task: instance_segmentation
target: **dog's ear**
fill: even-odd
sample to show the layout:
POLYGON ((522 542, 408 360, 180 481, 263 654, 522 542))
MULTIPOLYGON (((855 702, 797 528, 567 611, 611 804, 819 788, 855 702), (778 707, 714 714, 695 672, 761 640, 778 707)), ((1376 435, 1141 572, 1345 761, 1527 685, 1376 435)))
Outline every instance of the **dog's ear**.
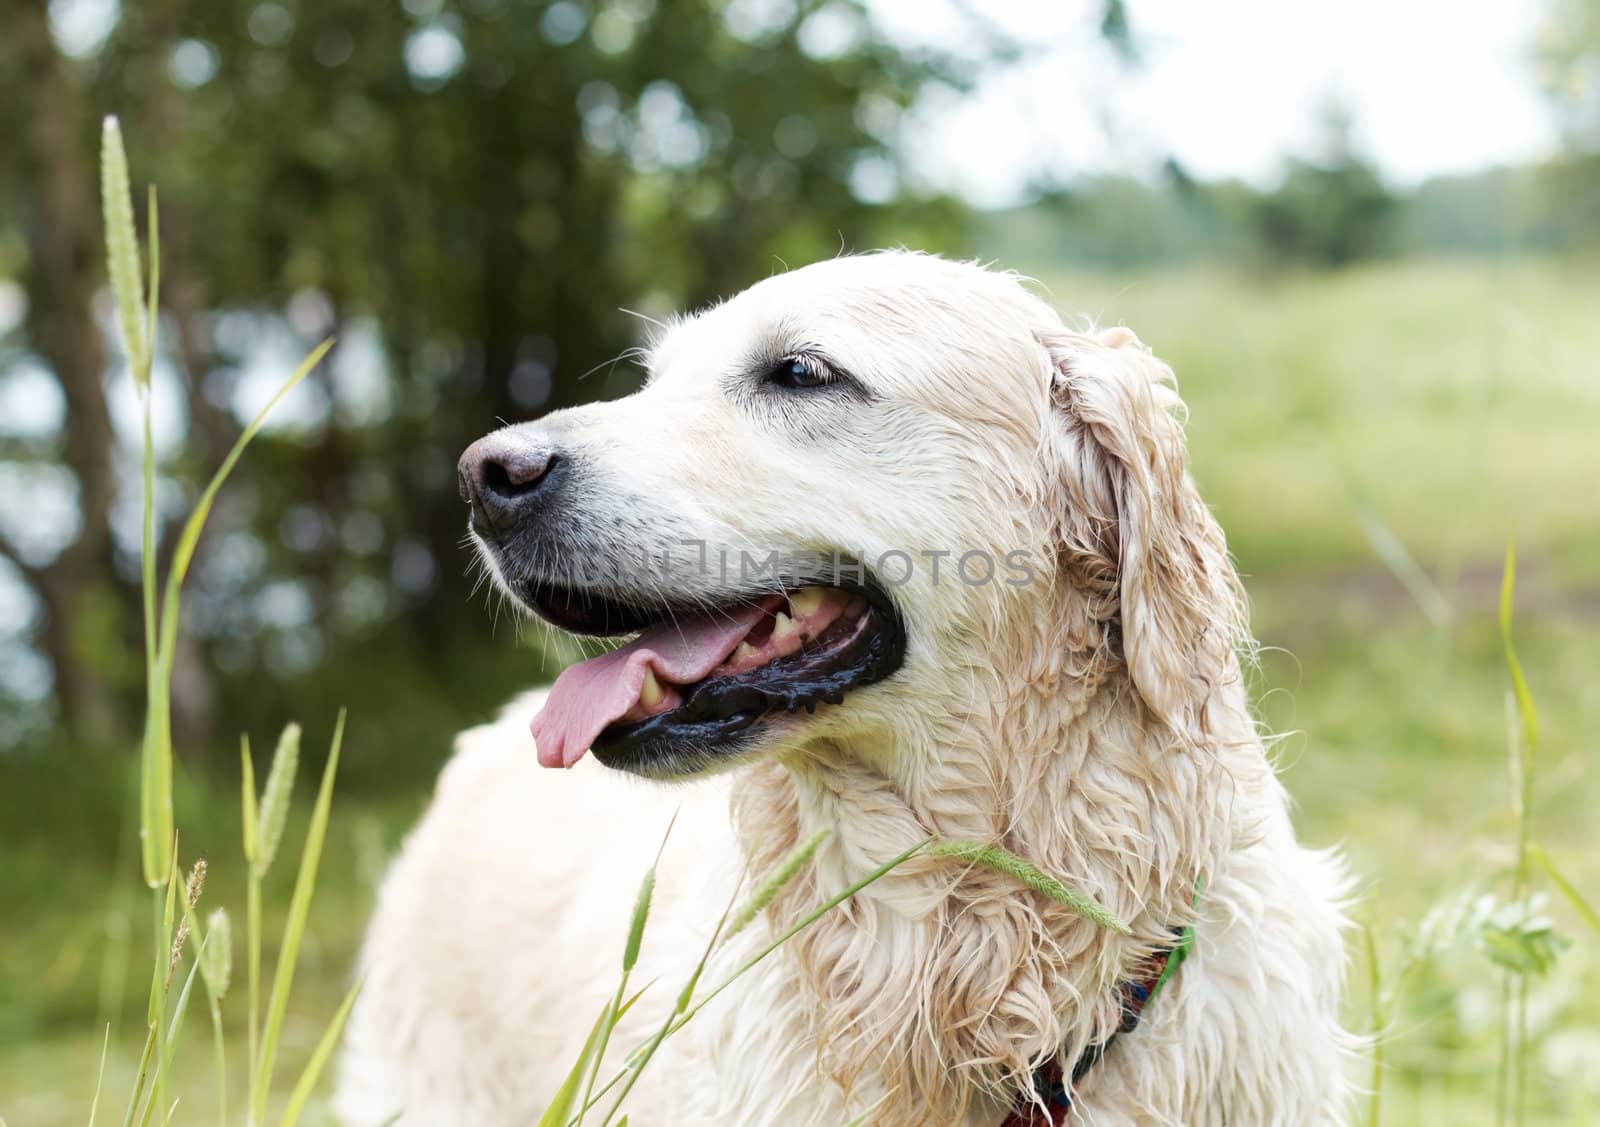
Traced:
POLYGON ((1188 476, 1182 412, 1171 371, 1127 329, 1117 328, 1090 335, 1062 331, 1041 339, 1049 355, 1054 430, 1061 443, 1057 456, 1064 489, 1060 524, 1063 564, 1089 593, 1100 593, 1100 616, 1113 649, 1119 644, 1131 682, 1151 714, 1181 736, 1198 735, 1205 722, 1205 704, 1218 677, 1237 674, 1235 645, 1245 636, 1242 592, 1219 527, 1188 476))

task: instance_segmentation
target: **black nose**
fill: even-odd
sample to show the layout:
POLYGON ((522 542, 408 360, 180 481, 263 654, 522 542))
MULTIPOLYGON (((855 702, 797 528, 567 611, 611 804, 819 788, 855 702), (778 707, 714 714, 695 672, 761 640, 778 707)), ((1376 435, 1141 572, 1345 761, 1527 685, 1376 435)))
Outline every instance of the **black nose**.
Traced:
POLYGON ((458 464, 458 482, 462 499, 470 504, 493 525, 502 525, 515 519, 528 505, 556 463, 556 455, 535 442, 512 433, 498 432, 478 440, 465 451, 458 464))

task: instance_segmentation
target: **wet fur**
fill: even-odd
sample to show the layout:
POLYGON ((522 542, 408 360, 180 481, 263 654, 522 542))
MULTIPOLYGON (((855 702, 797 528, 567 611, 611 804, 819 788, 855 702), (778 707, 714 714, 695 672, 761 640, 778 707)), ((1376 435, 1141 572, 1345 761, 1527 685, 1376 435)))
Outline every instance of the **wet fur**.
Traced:
POLYGON ((584 764, 568 774, 538 773, 524 726, 537 701, 518 702, 498 723, 464 734, 431 808, 385 882, 362 961, 369 980, 347 1036, 338 1106, 347 1124, 478 1124, 527 1123, 558 1084, 613 981, 631 890, 674 806, 684 804, 646 943, 648 969, 667 977, 630 1018, 636 1036, 669 1004, 744 861, 761 871, 819 826, 833 832, 797 881, 718 958, 730 967, 827 895, 929 834, 998 842, 1098 899, 1135 929, 1130 939, 1099 928, 993 872, 946 859, 918 858, 818 922, 669 1042, 628 1103, 632 1124, 841 1124, 868 1107, 879 1124, 998 1124, 1030 1071, 1055 1052, 1069 1063, 1116 1025, 1115 982, 1193 918, 1197 948, 1133 1034, 1118 1041, 1082 1084, 1073 1121, 1087 1124, 1292 1125, 1342 1122, 1349 1037, 1339 1027, 1344 879, 1336 858, 1300 847, 1246 698, 1243 670, 1252 656, 1242 592, 1219 529, 1187 472, 1180 406, 1170 371, 1125 329, 1075 332, 1011 276, 925 256, 894 253, 841 259, 779 277, 674 328, 652 352, 653 385, 639 396, 530 424, 563 439, 630 454, 605 467, 625 496, 680 514, 711 543, 807 546, 1028 548, 1040 573, 1024 588, 914 582, 896 591, 914 642, 898 675, 776 732, 734 773, 687 788, 659 788, 584 764), (844 356, 875 402, 845 414, 752 422, 725 390, 739 356, 775 332, 812 334, 844 356), (818 497, 784 487, 803 469, 818 497))

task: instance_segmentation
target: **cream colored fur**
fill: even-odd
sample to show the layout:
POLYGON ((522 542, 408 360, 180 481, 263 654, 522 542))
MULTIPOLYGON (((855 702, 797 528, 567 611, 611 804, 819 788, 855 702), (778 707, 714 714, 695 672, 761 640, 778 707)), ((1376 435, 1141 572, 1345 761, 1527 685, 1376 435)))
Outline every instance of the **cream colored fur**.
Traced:
POLYGON ((777 729, 760 755, 719 777, 669 787, 610 772, 588 757, 569 773, 538 769, 526 726, 539 701, 528 697, 461 738, 432 805, 385 881, 361 963, 369 978, 346 1037, 337 1107, 348 1125, 527 1125, 559 1083, 614 981, 634 889, 675 809, 639 980, 663 976, 631 1015, 609 1070, 672 1002, 748 855, 759 872, 819 826, 833 831, 813 861, 758 922, 719 952, 719 969, 736 963, 823 898, 930 833, 998 842, 1095 897, 1134 926, 1132 939, 1098 928, 998 874, 949 860, 919 857, 804 932, 668 1042, 629 1100, 630 1124, 840 1125, 871 1106, 875 1123, 997 1125, 1029 1072, 1058 1051, 1069 1063, 1116 1025, 1115 983, 1189 919, 1197 878, 1196 949, 1132 1034, 1118 1039, 1077 1092, 1074 1123, 1263 1126, 1341 1122, 1347 1037, 1338 1024, 1344 879, 1335 858, 1299 847, 1247 700, 1240 664, 1251 655, 1243 598, 1220 531, 1189 478, 1172 374, 1125 329, 1076 333, 1011 276, 917 254, 891 253, 837 259, 776 277, 671 329, 653 351, 651 384, 632 398, 561 413, 529 427, 578 447, 624 486, 594 502, 621 526, 648 529, 656 512, 713 545, 888 551, 1026 549, 1040 570, 1029 585, 934 582, 924 569, 895 591, 911 644, 897 675, 777 729), (764 422, 728 391, 754 345, 777 336, 827 349, 874 395, 859 411, 764 422))

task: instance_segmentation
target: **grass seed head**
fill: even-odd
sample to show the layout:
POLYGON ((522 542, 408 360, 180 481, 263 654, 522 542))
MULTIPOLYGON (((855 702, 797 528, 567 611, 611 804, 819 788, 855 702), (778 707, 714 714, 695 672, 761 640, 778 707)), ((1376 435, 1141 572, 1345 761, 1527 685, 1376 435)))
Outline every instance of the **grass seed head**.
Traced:
POLYGON ((201 973, 214 997, 220 999, 226 995, 231 981, 231 924, 226 910, 219 907, 208 918, 206 924, 206 941, 201 954, 201 973))
POLYGON ((932 855, 949 857, 980 864, 1006 875, 1060 903, 1075 913, 1103 927, 1125 935, 1131 934, 1131 928, 1086 894, 1067 886, 1016 854, 999 846, 961 839, 948 839, 934 842, 927 851, 932 855))
POLYGON ((826 827, 816 831, 787 855, 768 875, 734 916, 727 931, 728 939, 738 933, 766 908, 812 857, 830 832, 826 827))
POLYGON ((256 861, 259 871, 263 874, 270 868, 282 838, 292 795, 293 780, 297 769, 301 737, 301 730, 298 724, 290 723, 284 729, 280 737, 263 791, 259 809, 256 861))
POLYGON ((134 379, 141 390, 147 390, 149 381, 149 361, 139 254, 133 216, 128 165, 117 117, 107 116, 103 123, 101 156, 102 170, 102 201, 105 227, 108 271, 114 294, 119 329, 134 379))
POLYGON ((183 917, 178 921, 171 945, 166 976, 167 985, 170 985, 181 957, 182 951, 189 933, 189 926, 187 917, 183 917))
POLYGON ((207 861, 202 857, 195 862, 188 879, 185 892, 186 900, 191 909, 196 906, 202 890, 207 872, 207 861))

